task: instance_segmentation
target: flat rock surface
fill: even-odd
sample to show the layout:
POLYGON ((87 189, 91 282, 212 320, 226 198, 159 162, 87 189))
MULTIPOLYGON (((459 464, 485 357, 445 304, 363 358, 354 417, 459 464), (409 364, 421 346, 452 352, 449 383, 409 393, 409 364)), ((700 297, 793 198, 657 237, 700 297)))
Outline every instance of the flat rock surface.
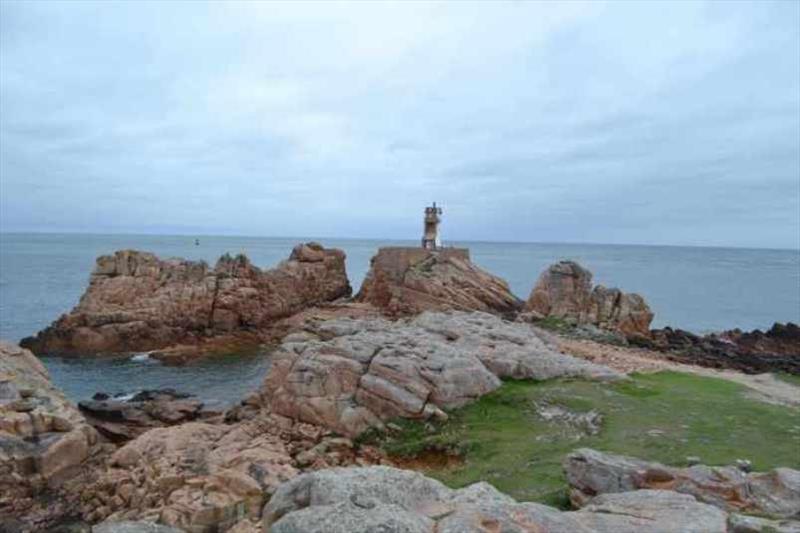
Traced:
POLYGON ((267 406, 275 413, 327 427, 346 435, 354 435, 391 417, 425 418, 446 416, 443 410, 461 406, 499 387, 502 378, 525 379, 548 379, 562 377, 581 377, 593 379, 617 379, 622 375, 606 367, 559 353, 547 338, 526 324, 509 322, 489 313, 447 312, 426 312, 414 318, 391 321, 384 319, 337 319, 319 323, 305 331, 289 334, 273 356, 273 363, 262 388, 252 402, 267 406))

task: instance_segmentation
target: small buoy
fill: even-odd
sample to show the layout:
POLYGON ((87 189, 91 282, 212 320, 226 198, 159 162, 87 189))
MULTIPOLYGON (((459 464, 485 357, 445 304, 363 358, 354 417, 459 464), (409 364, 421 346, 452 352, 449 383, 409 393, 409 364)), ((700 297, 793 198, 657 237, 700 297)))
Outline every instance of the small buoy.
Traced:
POLYGON ((199 243, 199 239, 195 239, 195 245, 198 246, 199 246, 200 242, 199 243))

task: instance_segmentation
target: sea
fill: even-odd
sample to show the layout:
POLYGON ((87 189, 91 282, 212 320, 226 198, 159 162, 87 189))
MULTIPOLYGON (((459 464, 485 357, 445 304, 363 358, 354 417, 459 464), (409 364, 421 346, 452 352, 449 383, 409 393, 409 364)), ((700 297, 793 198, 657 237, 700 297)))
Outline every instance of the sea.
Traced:
MULTIPOLYGON (((672 326, 699 333, 731 329, 767 329, 775 322, 800 322, 800 250, 789 250, 554 243, 449 242, 444 244, 469 248, 473 262, 506 280, 517 297, 526 299, 541 272, 550 264, 563 259, 574 259, 594 273, 594 282, 643 295, 656 315, 652 327, 672 326)), ((0 338, 15 342, 40 330, 76 305, 88 282, 96 257, 122 249, 149 251, 161 257, 180 257, 207 261, 212 266, 222 253, 245 253, 256 266, 271 268, 287 257, 295 243, 316 240, 326 246, 343 249, 347 255, 347 273, 355 292, 369 269, 369 260, 381 246, 418 246, 418 241, 165 235, 22 234, 0 233, 0 338)), ((88 399, 97 391, 126 395, 145 389, 170 387, 197 395, 204 400, 230 405, 258 387, 269 367, 269 353, 264 351, 211 358, 180 367, 164 366, 144 353, 121 357, 72 359, 42 357, 54 383, 75 401, 88 399)))

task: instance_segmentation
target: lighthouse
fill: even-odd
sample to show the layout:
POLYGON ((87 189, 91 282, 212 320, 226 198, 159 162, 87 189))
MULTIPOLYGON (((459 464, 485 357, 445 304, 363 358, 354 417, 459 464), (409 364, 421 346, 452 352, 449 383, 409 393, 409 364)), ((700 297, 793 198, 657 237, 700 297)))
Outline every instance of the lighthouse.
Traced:
POLYGON ((442 215, 442 209, 436 206, 436 202, 433 202, 433 206, 425 208, 424 223, 424 230, 422 240, 422 248, 430 250, 436 250, 442 247, 439 235, 439 224, 441 220, 439 215, 442 215))

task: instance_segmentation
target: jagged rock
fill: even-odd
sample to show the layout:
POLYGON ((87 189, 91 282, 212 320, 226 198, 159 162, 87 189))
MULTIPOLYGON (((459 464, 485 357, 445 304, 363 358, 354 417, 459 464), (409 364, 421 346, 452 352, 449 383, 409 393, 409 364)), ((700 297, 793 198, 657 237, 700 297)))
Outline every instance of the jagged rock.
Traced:
POLYGON ((172 527, 150 522, 138 521, 120 521, 118 522, 106 522, 93 526, 92 533, 183 533, 183 530, 172 527))
POLYGON ((728 368, 750 373, 757 373, 781 371, 800 375, 800 327, 792 323, 782 324, 776 323, 765 333, 758 330, 747 332, 733 330, 701 336, 679 329, 665 328, 652 331, 652 340, 640 339, 639 343, 648 348, 667 352, 670 359, 681 362, 716 368, 728 368))
POLYGON ((288 335, 274 355, 271 368, 260 391, 249 403, 269 406, 275 413, 330 428, 343 434, 353 436, 371 426, 381 426, 381 421, 398 416, 413 418, 447 417, 442 410, 461 406, 499 387, 501 378, 528 379, 545 379, 568 376, 616 380, 620 375, 610 369, 559 353, 529 325, 509 322, 487 313, 454 311, 448 313, 426 312, 416 317, 393 322, 383 319, 336 319, 319 323, 305 333, 288 335))
POLYGON ((726 533, 726 514, 712 506, 696 502, 691 496, 661 491, 639 491, 622 495, 608 495, 596 503, 594 509, 587 508, 577 512, 563 512, 537 503, 519 503, 483 481, 455 491, 418 473, 386 467, 326 469, 302 475, 280 486, 262 512, 264 529, 273 533, 317 532, 334 533, 363 533, 380 530, 388 532, 463 533, 497 531, 520 533, 538 531, 553 533, 588 533, 593 531, 678 533, 683 532, 726 533))
POLYGON ((531 314, 534 319, 548 317, 563 319, 578 324, 592 324, 605 329, 619 332, 630 337, 649 337, 649 326, 654 316, 644 299, 637 294, 623 292, 615 288, 609 288, 599 285, 592 288, 592 273, 574 261, 561 261, 549 267, 541 274, 524 307, 524 311, 531 314))
POLYGON ((222 416, 222 411, 206 408, 204 403, 188 394, 178 392, 171 389, 141 391, 128 400, 113 399, 104 393, 95 394, 95 400, 79 402, 79 408, 86 418, 87 422, 112 442, 121 443, 128 441, 155 427, 171 426, 200 419, 209 419, 222 416))
POLYGON ((70 477, 88 457, 97 436, 78 411, 51 382, 47 370, 31 352, 0 340, 0 388, 3 392, 0 402, 0 515, 23 516, 33 504, 32 497, 56 489, 70 477))
POLYGON ((247 532, 251 521, 259 522, 262 506, 280 483, 297 475, 301 469, 317 469, 340 465, 380 463, 384 457, 371 447, 357 447, 350 441, 332 435, 325 428, 297 422, 271 413, 261 413, 254 417, 227 425, 190 422, 175 426, 150 430, 116 451, 94 484, 83 491, 81 514, 88 520, 144 520, 162 523, 194 533, 206 533, 229 530, 247 532))
POLYGON ((698 465, 686 468, 677 468, 633 458, 600 452, 589 449, 580 449, 565 457, 564 467, 571 490, 571 501, 578 506, 583 506, 597 495, 624 492, 640 489, 666 489, 694 496, 698 500, 732 512, 747 512, 764 514, 776 517, 792 517, 800 513, 800 471, 781 467, 765 473, 747 473, 736 467, 713 467, 698 465))
POLYGON ((505 281, 481 269, 472 263, 467 249, 449 248, 435 251, 419 248, 387 247, 380 249, 372 259, 370 269, 356 297, 357 301, 370 303, 392 316, 412 315, 428 310, 473 310, 503 314, 517 311, 523 303, 513 295, 505 281))
POLYGON ((252 265, 246 256, 222 256, 212 270, 206 263, 179 259, 162 260, 150 253, 126 250, 98 258, 87 289, 76 307, 37 335, 23 340, 23 345, 38 353, 73 355, 154 350, 176 344, 195 344, 208 337, 252 332, 307 307, 349 295, 351 290, 345 271, 345 254, 340 250, 326 249, 314 242, 296 246, 289 259, 273 269, 263 271, 252 265))

